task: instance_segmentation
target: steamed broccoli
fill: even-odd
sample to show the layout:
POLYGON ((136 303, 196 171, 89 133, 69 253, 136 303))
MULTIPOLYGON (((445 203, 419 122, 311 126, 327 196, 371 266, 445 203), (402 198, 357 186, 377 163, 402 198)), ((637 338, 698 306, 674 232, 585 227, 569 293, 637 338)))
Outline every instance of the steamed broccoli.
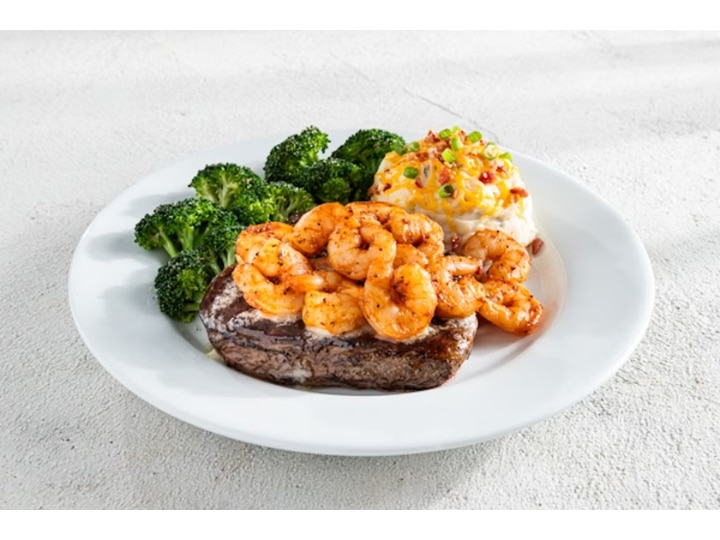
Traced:
POLYGON ((151 213, 145 215, 135 226, 135 242, 146 250, 151 250, 162 248, 171 258, 176 256, 183 249, 175 235, 173 222, 174 222, 173 204, 164 204, 159 206, 151 213))
POLYGON ((312 195, 306 190, 294 185, 284 182, 275 182, 268 184, 263 200, 272 201, 274 208, 271 218, 274 221, 288 222, 292 221, 300 215, 305 213, 316 205, 312 195))
POLYGON ((209 200, 234 213, 242 226, 272 221, 288 221, 293 214, 303 213, 316 205, 310 194, 291 184, 284 182, 267 182, 247 167, 229 163, 210 165, 199 171, 190 184, 196 191, 198 197, 209 200))
POLYGON ((237 205, 236 197, 243 193, 250 193, 256 196, 260 195, 265 186, 265 181, 250 168, 232 163, 217 163, 208 165, 198 172, 188 185, 196 191, 198 197, 206 199, 217 204, 225 210, 237 205))
POLYGON ((267 186, 264 186, 262 191, 257 194, 248 190, 237 194, 230 209, 237 217, 239 222, 243 225, 247 225, 263 223, 271 220, 276 210, 274 201, 267 196, 267 186))
POLYGON ((224 269, 236 263, 236 252, 235 247, 238 236, 245 226, 238 224, 233 224, 211 230, 197 249, 208 256, 208 262, 214 274, 217 275, 224 269))
POLYGON ((197 173, 190 183, 200 198, 208 200, 234 213, 241 224, 246 225, 268 221, 274 211, 274 207, 263 202, 267 188, 267 182, 247 167, 231 163, 211 164, 197 173))
POLYGON ((145 215, 135 226, 135 242, 147 250, 163 248, 171 258, 176 257, 181 251, 193 249, 198 246, 209 231, 215 228, 234 224, 238 222, 233 214, 204 199, 190 198, 179 201, 160 205, 151 213, 145 215))
POLYGON ((373 182, 375 173, 386 154, 399 147, 404 146, 405 142, 400 135, 380 129, 363 129, 352 134, 342 145, 332 152, 331 157, 342 159, 352 162, 361 168, 363 172, 363 179, 361 183, 365 190, 369 189, 373 182))
POLYGON ((200 304, 210 282, 215 274, 211 266, 210 259, 206 253, 200 250, 192 249, 180 253, 159 268, 154 283, 157 299, 161 312, 174 319, 183 322, 190 322, 199 310, 200 304))
POLYGON ((318 162, 304 170, 299 179, 299 184, 307 190, 321 203, 336 201, 346 205, 349 201, 368 200, 367 192, 370 185, 365 183, 362 168, 346 160, 335 158, 329 158, 318 162))
POLYGON ((265 178, 268 182, 275 182, 282 181, 294 184, 302 171, 314 163, 320 160, 320 154, 326 150, 330 142, 329 136, 314 126, 309 126, 299 133, 292 135, 278 144, 270 150, 264 166, 265 178))

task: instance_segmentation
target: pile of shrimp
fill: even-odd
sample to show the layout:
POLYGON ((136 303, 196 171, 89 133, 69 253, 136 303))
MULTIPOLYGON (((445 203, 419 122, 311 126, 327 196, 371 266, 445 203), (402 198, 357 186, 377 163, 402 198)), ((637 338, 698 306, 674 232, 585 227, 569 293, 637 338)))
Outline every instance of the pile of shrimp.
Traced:
POLYGON ((542 316, 543 307, 523 285, 531 266, 530 256, 524 247, 500 231, 480 230, 466 240, 456 253, 445 254, 443 228, 424 214, 409 213, 394 205, 376 202, 355 202, 344 206, 339 203, 325 203, 304 214, 295 225, 273 222, 248 227, 240 233, 236 246, 237 264, 233 272, 233 279, 249 304, 267 317, 301 317, 306 327, 337 335, 363 330, 369 325, 379 338, 403 341, 423 336, 434 318, 463 318, 476 314, 508 332, 525 336, 534 330, 542 316))

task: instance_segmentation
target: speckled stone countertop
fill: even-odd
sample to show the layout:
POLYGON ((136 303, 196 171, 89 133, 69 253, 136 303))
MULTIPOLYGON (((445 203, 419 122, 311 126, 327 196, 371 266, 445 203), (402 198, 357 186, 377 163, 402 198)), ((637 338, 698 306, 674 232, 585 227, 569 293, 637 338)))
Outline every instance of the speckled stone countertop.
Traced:
POLYGON ((1 362, 0 367, 0 508, 380 508, 437 509, 508 508, 720 508, 720 281, 717 277, 720 258, 720 33, 363 33, 0 33, 0 236, 1 362), (298 131, 311 123, 329 130, 360 126, 465 126, 489 130, 503 144, 535 157, 572 176, 614 207, 637 233, 649 254, 655 278, 656 303, 646 335, 618 373, 589 396, 556 416, 499 439, 453 450, 397 457, 331 457, 270 449, 214 435, 159 411, 124 388, 91 355, 76 331, 68 304, 68 271, 74 248, 96 214, 132 183, 165 165, 202 150, 249 138, 298 131))

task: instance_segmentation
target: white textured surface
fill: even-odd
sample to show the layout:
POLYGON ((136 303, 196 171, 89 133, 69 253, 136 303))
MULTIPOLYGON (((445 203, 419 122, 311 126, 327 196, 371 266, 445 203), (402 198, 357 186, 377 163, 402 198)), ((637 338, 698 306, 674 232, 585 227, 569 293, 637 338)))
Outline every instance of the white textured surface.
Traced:
POLYGON ((0 317, 0 433, 0 508, 720 508, 720 210, 720 33, 544 33, 538 34, 342 33, 0 33, 0 317), (66 276, 75 243, 96 213, 127 186, 165 164, 201 150, 246 138, 292 132, 312 123, 325 128, 418 126, 423 129, 455 125, 492 131, 503 144, 536 157, 576 177, 619 210, 643 240, 655 269, 657 304, 646 337, 617 376, 580 403, 553 418, 502 439, 454 451, 390 458, 336 458, 276 451, 229 440, 191 427, 150 407, 115 382, 89 354, 76 332, 67 305, 66 276))

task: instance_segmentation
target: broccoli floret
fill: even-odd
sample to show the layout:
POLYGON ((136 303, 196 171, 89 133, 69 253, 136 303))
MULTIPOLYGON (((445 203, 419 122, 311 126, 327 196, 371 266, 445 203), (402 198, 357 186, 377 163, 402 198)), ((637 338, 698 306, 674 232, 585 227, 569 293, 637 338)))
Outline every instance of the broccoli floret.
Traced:
POLYGON ((284 182, 269 183, 263 200, 269 199, 274 207, 274 211, 270 218, 273 221, 289 222, 294 220, 312 208, 316 205, 314 198, 308 191, 297 186, 284 182))
POLYGON ((190 322, 199 310, 200 304, 210 282, 214 276, 209 259, 201 250, 194 250, 183 251, 160 267, 154 281, 154 285, 159 306, 162 313, 176 320, 183 322, 190 322))
POLYGON ((241 224, 246 225, 267 222, 275 212, 275 206, 266 200, 267 182, 247 167, 229 163, 209 165, 199 171, 190 184, 196 191, 198 197, 209 200, 223 208, 233 212, 241 224))
POLYGON ((199 171, 190 184, 196 191, 198 197, 208 200, 234 213, 241 225, 248 225, 262 223, 273 219, 278 212, 274 197, 270 196, 267 182, 247 167, 229 163, 210 165, 199 171))
POLYGON ((300 184, 314 196, 316 200, 322 203, 336 201, 346 205, 349 201, 364 200, 368 198, 367 192, 370 185, 365 183, 362 168, 346 160, 331 157, 313 164, 304 171, 300 179, 300 184))
POLYGON ((399 147, 404 146, 405 142, 400 135, 380 129, 363 129, 352 134, 342 145, 332 152, 331 157, 349 161, 359 166, 363 172, 362 186, 367 190, 373 184, 374 176, 386 154, 399 147))
POLYGON ((244 228, 244 226, 237 224, 217 228, 210 231, 198 249, 203 253, 208 255, 208 260, 214 274, 217 275, 224 269, 236 263, 236 245, 237 237, 244 228))
POLYGON ((221 208, 208 200, 196 198, 190 198, 158 206, 152 213, 145 215, 135 226, 135 241, 142 247, 149 250, 163 248, 171 258, 177 256, 181 251, 193 249, 198 246, 209 231, 215 228, 235 224, 237 220, 234 214, 221 208))
POLYGON ((309 126, 299 133, 292 135, 271 149, 268 155, 264 166, 265 178, 268 182, 275 182, 282 181, 295 184, 302 170, 320 160, 320 154, 326 150, 330 142, 329 136, 314 126, 309 126))
POLYGON ((135 226, 135 242, 146 250, 163 249, 171 258, 176 256, 183 249, 174 232, 174 228, 173 221, 174 213, 172 204, 164 204, 159 206, 151 213, 145 215, 135 226))
POLYGON ((215 163, 207 166, 198 172, 189 184, 196 192, 198 197, 206 199, 226 209, 236 205, 235 198, 240 194, 249 192, 257 197, 261 195, 266 183, 262 178, 249 168, 232 163, 215 163))
POLYGON ((276 210, 273 200, 266 196, 267 192, 267 185, 259 195, 249 192, 245 192, 237 194, 230 209, 233 211, 242 225, 251 225, 270 221, 276 210))

